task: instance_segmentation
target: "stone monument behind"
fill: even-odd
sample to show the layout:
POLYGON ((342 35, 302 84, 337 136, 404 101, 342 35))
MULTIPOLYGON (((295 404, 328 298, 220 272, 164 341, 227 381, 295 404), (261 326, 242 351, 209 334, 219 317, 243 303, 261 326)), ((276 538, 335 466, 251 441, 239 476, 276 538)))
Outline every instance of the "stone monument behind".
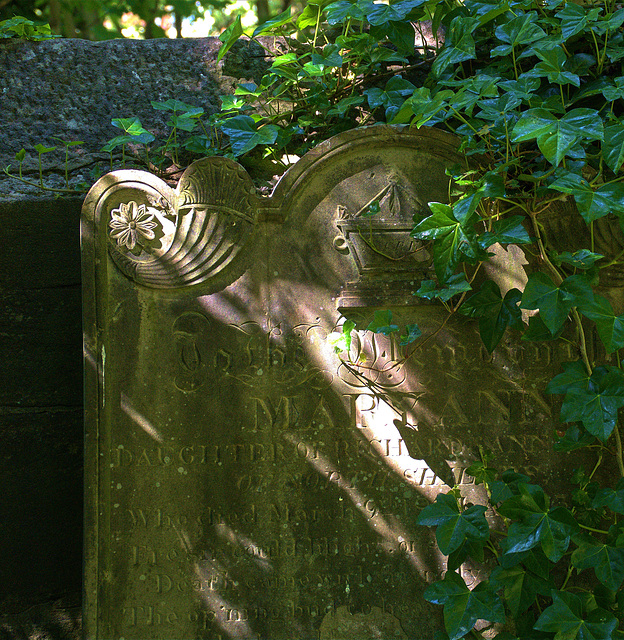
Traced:
MULTIPOLYGON (((464 318, 447 319, 443 309, 411 295, 431 268, 429 254, 408 236, 414 215, 425 214, 429 201, 449 201, 448 166, 464 162, 453 138, 440 132, 374 127, 340 135, 316 147, 286 173, 270 198, 257 197, 249 176, 234 162, 221 158, 204 159, 188 168, 175 191, 147 172, 121 171, 100 178, 85 200, 82 225, 86 396, 86 512, 85 637, 92 639, 316 639, 429 638, 440 625, 439 612, 421 598, 426 585, 445 568, 428 530, 414 524, 421 508, 455 483, 470 502, 480 497, 464 470, 483 446, 495 451, 498 467, 513 466, 545 477, 551 467, 547 458, 556 412, 540 391, 564 357, 557 345, 537 346, 508 339, 493 357, 482 346, 474 323, 464 318), (391 309, 398 320, 418 323, 425 337, 406 361, 396 338, 362 331, 353 341, 349 357, 337 353, 328 339, 346 317, 366 322, 377 309, 391 309), (380 204, 377 216, 367 215, 373 202, 380 204)), ((523 271, 516 266, 501 279, 501 287, 518 286, 523 271)))

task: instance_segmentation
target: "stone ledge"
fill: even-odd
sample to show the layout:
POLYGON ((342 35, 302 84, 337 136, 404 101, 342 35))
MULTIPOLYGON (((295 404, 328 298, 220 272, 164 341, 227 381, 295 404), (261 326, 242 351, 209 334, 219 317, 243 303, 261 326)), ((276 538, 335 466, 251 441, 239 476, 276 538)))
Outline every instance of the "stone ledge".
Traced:
MULTIPOLYGON (((99 163, 102 174, 109 170, 108 154, 101 152, 102 145, 122 132, 111 125, 111 118, 138 116, 144 126, 159 138, 168 133, 167 113, 153 109, 149 101, 164 101, 172 97, 203 108, 208 115, 220 111, 220 96, 233 92, 236 84, 242 81, 259 80, 268 65, 264 48, 254 41, 239 41, 221 61, 217 62, 217 55, 221 42, 216 38, 195 39, 117 40, 94 42, 76 39, 62 39, 38 42, 6 39, 0 41, 0 68, 10 69, 11 73, 0 75, 0 108, 4 116, 0 125, 0 170, 10 165, 12 173, 18 173, 18 164, 14 155, 23 148, 28 152, 23 164, 23 178, 38 183, 38 156, 34 145, 58 146, 56 151, 43 155, 44 185, 58 189, 64 187, 65 149, 54 138, 82 141, 82 145, 70 147, 69 167, 72 183, 95 181, 90 171, 99 163)), ((18 199, 43 196, 43 191, 0 173, 0 199, 18 199)))

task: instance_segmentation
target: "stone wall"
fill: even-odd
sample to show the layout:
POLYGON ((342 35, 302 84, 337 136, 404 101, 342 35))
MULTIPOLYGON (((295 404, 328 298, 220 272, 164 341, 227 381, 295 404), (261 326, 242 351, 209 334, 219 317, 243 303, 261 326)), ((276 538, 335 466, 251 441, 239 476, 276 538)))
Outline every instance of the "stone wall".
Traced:
MULTIPOLYGON (((0 173, 0 451, 0 638, 79 638, 82 555, 82 386, 79 218, 83 195, 45 191, 0 173)), ((26 41, 0 39, 0 111, 0 166, 17 174, 16 152, 27 149, 21 176, 30 183, 40 181, 36 145, 55 146, 54 137, 85 143, 71 148, 68 165, 71 186, 93 182, 98 172, 108 170, 109 154, 100 152, 103 144, 121 132, 110 124, 111 118, 138 116, 145 127, 157 135, 165 132, 166 113, 152 109, 150 102, 174 98, 202 107, 209 114, 220 109, 219 95, 231 92, 237 82, 258 77, 267 64, 261 46, 241 43, 218 64, 216 58, 220 42, 213 38, 186 40, 117 40, 95 43, 80 40, 26 41)), ((65 152, 61 144, 56 151, 43 156, 43 182, 48 188, 64 188, 65 152)))

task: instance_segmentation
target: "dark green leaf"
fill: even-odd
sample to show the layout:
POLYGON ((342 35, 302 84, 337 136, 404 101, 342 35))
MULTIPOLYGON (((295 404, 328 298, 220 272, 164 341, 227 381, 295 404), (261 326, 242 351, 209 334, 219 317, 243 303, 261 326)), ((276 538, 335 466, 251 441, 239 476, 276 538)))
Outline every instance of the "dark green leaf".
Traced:
POLYGON ((602 143, 602 152, 605 164, 615 173, 618 173, 624 163, 624 124, 618 122, 617 124, 607 125, 604 131, 604 140, 602 143))
POLYGON ((560 329, 565 321, 572 307, 569 294, 554 285, 551 279, 547 274, 538 271, 530 274, 520 305, 524 309, 535 310, 539 309, 541 317, 548 329, 554 334, 560 329))
POLYGON ((549 82, 563 85, 568 84, 572 84, 577 87, 580 87, 580 79, 578 75, 564 69, 567 59, 566 55, 562 47, 557 46, 550 49, 535 48, 535 52, 541 60, 534 68, 532 72, 540 76, 546 76, 549 82))
POLYGON ((533 242, 528 233, 522 224, 524 217, 519 215, 515 215, 508 218, 501 219, 494 222, 491 232, 487 232, 479 237, 479 244, 485 249, 497 242, 504 245, 509 243, 520 244, 525 244, 533 242))
POLYGON ((550 595, 550 587, 547 581, 540 577, 533 574, 520 564, 513 567, 505 569, 499 566, 493 571, 490 577, 490 582, 494 588, 504 587, 504 598, 507 603, 512 614, 515 617, 525 612, 533 603, 538 594, 545 595, 550 595))
POLYGON ((403 21, 411 10, 423 4, 426 0, 401 0, 392 4, 384 4, 370 3, 366 12, 366 16, 369 23, 374 26, 380 25, 392 21, 398 22, 403 21))
POLYGON ((438 494, 436 502, 424 508, 417 519, 417 524, 428 526, 437 526, 436 533, 436 539, 441 552, 448 555, 459 548, 465 540, 486 540, 489 536, 489 528, 485 515, 486 507, 479 505, 475 505, 463 511, 460 511, 456 498, 449 494, 438 494))
POLYGON ((259 145, 269 145, 274 143, 278 134, 278 127, 274 125, 266 125, 258 129, 254 120, 248 116, 240 115, 227 119, 221 126, 222 130, 229 138, 233 153, 237 156, 244 154, 259 145))
POLYGON ((620 479, 615 489, 607 488, 602 488, 598 490, 592 502, 592 507, 596 509, 603 507, 607 507, 616 513, 623 514, 624 516, 624 479, 620 479))
POLYGON ((592 9, 588 12, 584 7, 573 3, 566 3, 565 8, 554 15, 561 20, 562 37, 566 40, 583 31, 587 27, 590 22, 594 22, 600 13, 600 9, 592 9))
POLYGON ((587 390, 589 386, 590 375, 582 361, 578 360, 573 362, 567 362, 562 364, 564 372, 559 374, 548 383, 545 392, 549 394, 566 394, 570 389, 583 390, 587 390))
POLYGON ((551 341, 559 338, 563 331, 564 325, 554 334, 552 334, 539 314, 529 317, 528 327, 523 334, 521 339, 527 341, 551 341))
POLYGON ((617 591, 624 580, 624 549, 612 547, 605 544, 581 544, 573 553, 571 557, 572 566, 580 570, 591 568, 595 570, 596 576, 601 583, 613 591, 617 591))
POLYGON ((486 484, 488 485, 495 481, 498 474, 496 470, 490 467, 482 461, 478 461, 469 466, 466 470, 467 474, 475 478, 476 484, 486 484))
POLYGON ((555 632, 557 640, 612 640, 612 634, 618 623, 616 618, 607 610, 595 609, 585 616, 582 610, 582 600, 577 596, 569 592, 557 591, 552 591, 553 604, 544 610, 534 626, 535 630, 555 632))
POLYGON ((456 572, 448 571, 443 581, 432 584, 426 590, 424 596, 427 601, 444 605, 444 624, 450 640, 457 640, 465 636, 474 626, 477 620, 482 619, 492 622, 505 622, 505 616, 504 609, 499 597, 487 581, 482 582, 471 591, 456 572))
POLYGON ((471 290, 471 286, 466 280, 464 272, 450 276, 442 289, 438 289, 436 283, 432 280, 426 280, 422 282, 421 286, 415 295, 422 298, 430 300, 437 298, 444 302, 450 300, 453 296, 463 292, 471 290))
POLYGON ((376 310, 374 313, 374 320, 368 325, 367 330, 376 333, 381 333, 385 335, 388 335, 399 330, 398 325, 392 323, 392 312, 389 310, 376 310))
POLYGON ((624 406, 624 372, 614 367, 603 367, 594 369, 586 389, 580 384, 568 388, 561 410, 561 422, 575 422, 580 420, 589 433, 597 437, 603 442, 607 440, 616 424, 618 409, 624 406))
POLYGON ((439 76, 449 65, 476 58, 475 47, 475 43, 472 34, 479 25, 479 20, 476 18, 467 18, 464 14, 454 18, 451 22, 449 28, 446 33, 444 46, 436 57, 432 68, 432 72, 435 76, 439 76))
POLYGON ((566 430, 565 435, 555 442, 553 447, 555 451, 564 452, 568 452, 589 446, 595 442, 595 437, 593 436, 583 429, 579 428, 578 424, 573 424, 566 430))
POLYGON ((588 224, 597 219, 613 212, 618 213, 624 213, 624 183, 612 183, 599 186, 596 190, 582 177, 571 172, 567 172, 549 186, 552 189, 560 192, 573 194, 580 214, 588 224))
POLYGON ((406 333, 400 336, 400 346, 406 346, 413 342, 421 336, 422 332, 417 324, 409 324, 405 326, 406 333))
POLYGON ((547 558, 553 562, 558 562, 568 549, 571 537, 580 530, 574 518, 567 509, 560 507, 546 512, 525 512, 520 522, 513 522, 508 531, 508 553, 517 553, 528 550, 540 544, 547 558))
POLYGON ((537 139, 538 146, 548 161, 557 166, 565 156, 570 154, 577 143, 582 139, 595 140, 603 140, 602 120, 596 110, 588 109, 574 109, 570 111, 559 120, 551 112, 541 108, 529 109, 518 121, 512 131, 512 141, 519 142, 537 139))
POLYGON ((605 298, 596 294, 594 301, 589 305, 580 307, 580 311, 587 317, 596 322, 598 334, 606 350, 609 354, 618 349, 624 347, 624 314, 616 316, 610 302, 605 298))
POLYGON ((331 4, 326 7, 326 17, 328 25, 334 25, 342 22, 348 19, 358 20, 358 21, 363 19, 365 14, 363 8, 357 3, 352 3, 347 0, 341 0, 331 4))
POLYGON ((520 290, 512 289, 503 298, 497 284, 491 280, 486 280, 482 286, 481 290, 466 300, 461 309, 462 314, 472 317, 476 317, 480 319, 479 323, 480 335, 487 349, 491 353, 500 341, 507 327, 517 327, 521 325, 521 312, 518 306, 521 296, 520 290))
POLYGON ((518 16, 504 23, 496 29, 495 34, 498 39, 506 44, 495 47, 491 52, 491 56, 506 56, 511 54, 513 49, 521 44, 534 43, 547 36, 544 30, 537 24, 538 17, 536 12, 529 12, 518 16))
POLYGON ((585 270, 591 268, 595 262, 596 262, 604 257, 600 254, 594 253, 586 249, 583 249, 573 252, 565 251, 560 253, 552 252, 550 258, 554 265, 559 266, 563 264, 567 264, 575 268, 585 270))
POLYGON ((410 234, 414 237, 427 240, 434 239, 433 252, 434 264, 438 278, 442 281, 446 281, 453 273, 462 253, 469 258, 475 258, 478 247, 474 230, 469 220, 461 222, 455 218, 452 206, 434 202, 429 204, 433 214, 420 222, 410 234))

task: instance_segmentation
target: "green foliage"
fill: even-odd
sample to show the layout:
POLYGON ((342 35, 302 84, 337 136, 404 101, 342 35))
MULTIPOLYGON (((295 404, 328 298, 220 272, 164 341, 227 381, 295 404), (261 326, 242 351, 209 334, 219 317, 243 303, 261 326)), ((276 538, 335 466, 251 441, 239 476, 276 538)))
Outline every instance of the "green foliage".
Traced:
MULTIPOLYGON (((169 114, 170 135, 162 145, 135 118, 115 119, 112 124, 124 131, 104 148, 111 153, 119 147, 154 170, 178 169, 195 155, 255 156, 270 160, 277 176, 296 157, 340 131, 379 122, 417 127, 434 126, 455 132, 472 164, 468 172, 451 171, 450 202, 429 202, 430 213, 415 217, 412 234, 433 257, 433 271, 413 288, 414 296, 443 305, 450 314, 477 320, 485 348, 492 353, 509 332, 526 341, 568 340, 578 356, 547 384, 546 393, 561 396, 562 403, 556 451, 598 454, 590 473, 578 469, 568 505, 553 504, 544 490, 525 475, 509 469, 500 474, 485 453, 467 469, 486 490, 488 505, 463 504, 456 491, 440 495, 417 516, 420 525, 435 527, 436 544, 448 558, 445 578, 426 588, 425 599, 443 607, 446 635, 452 640, 466 637, 505 640, 613 640, 624 636, 617 628, 624 616, 624 479, 605 487, 594 480, 604 460, 612 458, 624 478, 619 412, 624 406, 624 377, 619 354, 624 345, 624 313, 598 291, 601 271, 624 266, 624 247, 614 250, 597 245, 601 223, 613 222, 624 229, 624 10, 613 2, 578 4, 561 0, 443 0, 404 0, 376 3, 366 0, 309 0, 298 16, 289 9, 260 25, 252 36, 292 36, 288 51, 275 57, 259 83, 244 83, 222 101, 221 112, 207 119, 200 109, 173 99, 151 105, 169 114), (525 246, 533 264, 525 289, 502 290, 482 269, 498 246, 525 246), (575 204, 586 235, 554 250, 545 231, 551 206, 575 204), (425 19, 445 28, 445 39, 415 50, 412 24, 425 19), (457 571, 465 561, 481 567, 482 582, 470 590, 457 571)), ((371 322, 359 328, 388 336, 399 349, 402 364, 429 339, 414 322, 401 327, 390 310, 377 309, 371 322)), ((349 355, 357 326, 349 319, 329 338, 334 350, 349 355)), ((221 60, 243 32, 239 18, 222 35, 221 60)), ((380 202, 371 202, 364 216, 379 214, 380 202)))
MULTIPOLYGON (((259 152, 279 165, 281 154, 300 155, 319 141, 343 130, 373 122, 440 127, 455 132, 472 164, 469 172, 452 171, 451 201, 429 203, 429 214, 415 218, 412 234, 433 256, 434 273, 414 286, 414 296, 444 305, 448 312, 476 319, 485 348, 492 353, 510 331, 525 341, 554 341, 565 335, 580 355, 547 385, 545 392, 563 397, 556 451, 595 450, 599 455, 591 473, 578 470, 571 507, 552 503, 545 491, 526 476, 509 470, 499 475, 486 454, 467 469, 487 490, 489 505, 465 505, 454 491, 441 495, 418 515, 420 525, 435 527, 436 542, 448 561, 445 577, 425 590, 426 599, 443 607, 446 634, 450 639, 471 638, 578 640, 620 638, 619 621, 624 618, 624 529, 617 520, 624 511, 624 479, 610 489, 593 480, 604 458, 612 454, 622 477, 624 469, 618 413, 624 406, 624 373, 620 367, 620 351, 624 346, 624 314, 597 290, 601 270, 623 264, 624 247, 606 256, 597 249, 597 226, 608 216, 624 229, 624 121, 621 116, 624 98, 624 10, 612 2, 587 6, 559 0, 542 3, 526 0, 466 0, 460 3, 413 0, 376 4, 361 0, 313 1, 296 17, 285 11, 253 34, 299 35, 293 49, 277 57, 258 85, 241 85, 234 99, 225 101, 216 128, 226 134, 224 152, 236 156, 259 152), (526 246, 533 266, 524 290, 501 290, 481 269, 499 245, 526 246), (587 226, 587 243, 571 236, 569 248, 550 248, 542 220, 555 203, 575 204, 581 223, 587 226), (429 18, 446 29, 444 43, 416 53, 405 23, 429 18), (470 590, 456 570, 465 562, 485 563, 478 586, 470 590), (486 509, 496 516, 494 529, 485 517, 486 509), (590 350, 592 332, 600 345, 590 350), (506 625, 496 636, 494 623, 506 625)), ((401 347, 402 364, 430 338, 413 322, 402 328, 389 310, 376 310, 372 321, 358 329, 384 334, 401 347)), ((337 352, 348 352, 356 326, 345 323, 333 342, 337 352)), ((365 216, 379 213, 379 202, 372 202, 365 216)), ((224 40, 223 52, 235 41, 231 32, 224 40)))
POLYGON ((45 40, 60 37, 51 33, 50 26, 46 23, 30 20, 22 16, 16 16, 9 19, 0 21, 0 38, 19 38, 36 41, 45 40))

